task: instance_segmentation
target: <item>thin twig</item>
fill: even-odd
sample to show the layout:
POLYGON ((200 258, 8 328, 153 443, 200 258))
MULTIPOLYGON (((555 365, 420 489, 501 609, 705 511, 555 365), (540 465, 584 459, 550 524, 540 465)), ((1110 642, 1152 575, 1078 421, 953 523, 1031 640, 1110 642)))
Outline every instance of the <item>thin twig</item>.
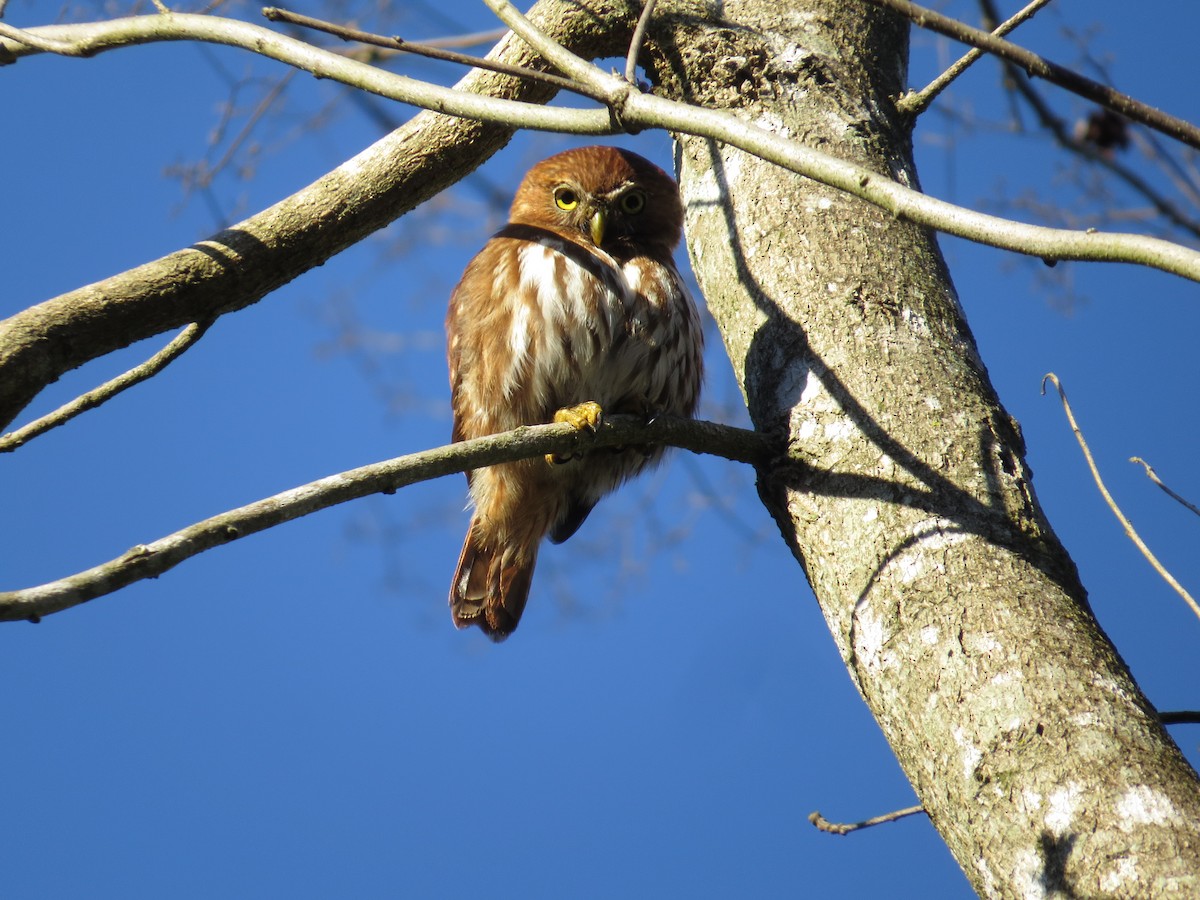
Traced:
POLYGON ((146 361, 49 413, 10 433, 0 436, 0 453, 11 452, 36 437, 69 421, 83 412, 97 407, 129 388, 157 374, 191 347, 203 336, 213 322, 190 324, 160 351, 146 361))
POLYGON ((810 813, 808 817, 809 822, 819 830, 830 834, 845 835, 858 830, 899 820, 906 817, 925 812, 923 805, 916 805, 855 823, 837 823, 828 821, 817 811, 810 813))
POLYGON ((494 44, 504 37, 508 30, 504 27, 457 35, 450 35, 445 37, 428 39, 422 42, 422 46, 430 48, 450 49, 460 47, 470 47, 488 44, 494 44))
POLYGON ((1142 465, 1147 476, 1167 494, 1195 514, 1200 516, 1200 509, 1167 486, 1157 475, 1154 469, 1145 460, 1138 456, 1130 457, 1130 462, 1142 465))
POLYGON ((639 416, 615 415, 605 420, 594 433, 578 430, 566 423, 517 428, 513 431, 423 451, 329 476, 204 520, 152 542, 138 545, 115 559, 63 579, 23 590, 0 592, 0 621, 34 620, 115 591, 137 581, 158 576, 199 553, 308 514, 375 493, 389 494, 413 483, 494 464, 553 453, 561 455, 614 446, 671 445, 761 466, 767 465, 777 452, 778 442, 758 432, 713 423, 662 416, 649 423, 639 416))
MULTIPOLYGON (((508 32, 507 28, 497 28, 491 30, 423 40, 420 46, 427 48, 448 49, 473 47, 483 45, 496 45, 508 32)), ((394 59, 407 51, 398 48, 370 45, 361 45, 333 51, 365 63, 373 64, 394 59)))
MULTIPOLYGON (((913 117, 920 115, 933 101, 942 92, 957 78, 984 55, 984 51, 974 47, 921 90, 907 95, 896 104, 901 112, 913 117)), ((1052 0, 1033 0, 1028 5, 993 30, 991 34, 997 37, 1002 37, 1033 16, 1052 0)))
MULTIPOLYGON (((1031 107, 1040 124, 1050 132, 1062 147, 1109 171, 1139 193, 1154 207, 1157 212, 1176 226, 1200 238, 1200 224, 1188 216, 1174 203, 1162 194, 1135 170, 1113 158, 1108 158, 1096 148, 1076 139, 1065 122, 1055 114, 1031 83, 1026 79, 1017 77, 1012 79, 1013 88, 1031 107)), ((1018 68, 1010 63, 1005 63, 1013 69, 1018 68)))
POLYGON ((1132 128, 1128 134, 1132 142, 1137 145, 1144 155, 1157 163, 1159 168, 1180 193, 1185 195, 1192 204, 1200 204, 1200 181, 1196 178, 1197 174, 1189 159, 1187 167, 1175 156, 1165 150, 1154 134, 1132 128))
POLYGON ((1021 66, 1029 75, 1045 79, 1092 101, 1200 150, 1200 127, 1151 107, 1129 96, 982 30, 977 29, 906 0, 867 0, 873 4, 891 9, 907 17, 916 24, 1011 61, 1021 66))
POLYGON ((386 36, 360 30, 275 7, 267 7, 262 10, 263 16, 271 21, 282 22, 326 33, 341 39, 409 53, 441 61, 450 62, 544 83, 602 102, 604 98, 586 86, 567 78, 495 61, 434 46, 408 41, 397 36, 386 36))
POLYGON ((210 186, 214 178, 230 164, 242 146, 249 141, 258 124, 266 115, 297 74, 298 70, 292 69, 272 85, 255 106, 235 137, 230 141, 220 159, 212 167, 207 167, 198 180, 202 189, 210 186))
POLYGON ((637 86, 636 70, 641 49, 644 42, 651 16, 658 0, 644 0, 644 5, 634 32, 632 36, 627 56, 625 70, 625 79, 630 85, 637 86))
POLYGON ((1104 484, 1088 445, 1076 421, 1062 386, 1055 374, 1049 373, 1043 378, 1042 391, 1044 395, 1047 381, 1052 383, 1058 392, 1069 424, 1081 448, 1094 480, 1103 498, 1121 524, 1126 534, 1152 566, 1185 601, 1196 615, 1200 619, 1200 605, 1196 601, 1158 560, 1137 533, 1131 523, 1118 506, 1104 484))
POLYGON ((579 134, 606 135, 615 133, 610 111, 546 106, 444 87, 383 70, 250 23, 212 16, 178 13, 166 17, 159 15, 136 16, 100 22, 44 26, 31 29, 26 33, 52 41, 55 47, 40 48, 16 39, 3 43, 5 35, 0 31, 0 65, 40 52, 61 52, 65 55, 87 57, 124 47, 162 41, 192 40, 237 47, 302 70, 403 103, 454 116, 531 129, 579 134))

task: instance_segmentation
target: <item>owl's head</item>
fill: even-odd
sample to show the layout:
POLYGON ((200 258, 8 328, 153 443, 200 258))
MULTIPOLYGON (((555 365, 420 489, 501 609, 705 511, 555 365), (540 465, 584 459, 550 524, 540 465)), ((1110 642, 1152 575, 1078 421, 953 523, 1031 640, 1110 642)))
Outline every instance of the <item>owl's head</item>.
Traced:
POLYGON ((614 147, 592 146, 562 152, 535 165, 526 175, 515 196, 509 221, 550 229, 601 247, 619 258, 638 253, 669 256, 682 236, 683 211, 675 181, 654 164, 634 153, 614 147))

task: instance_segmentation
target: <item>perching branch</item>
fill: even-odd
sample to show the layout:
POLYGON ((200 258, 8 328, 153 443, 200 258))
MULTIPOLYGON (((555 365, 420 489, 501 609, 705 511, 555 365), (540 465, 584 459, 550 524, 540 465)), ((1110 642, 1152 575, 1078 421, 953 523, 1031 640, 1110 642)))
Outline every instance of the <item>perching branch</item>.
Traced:
POLYGON ((905 0, 866 0, 874 5, 889 8, 910 19, 914 24, 986 51, 1020 66, 1031 76, 1042 78, 1135 121, 1200 150, 1200 127, 1151 107, 1135 99, 989 33, 905 0))
POLYGON ((0 621, 34 620, 119 590, 137 581, 158 576, 202 552, 314 512, 376 493, 390 494, 410 484, 507 461, 609 447, 662 444, 715 455, 758 466, 766 466, 778 451, 777 442, 761 433, 713 423, 662 416, 648 424, 641 417, 616 415, 605 420, 595 433, 578 431, 568 424, 533 426, 415 453, 329 476, 204 520, 149 543, 136 545, 121 556, 76 574, 40 586, 0 593, 0 621))
POLYGON ((1161 563, 1137 533, 1131 523, 1118 506, 1103 482, 1089 447, 1075 419, 1064 390, 1056 375, 1049 373, 1043 378, 1042 391, 1044 395, 1046 382, 1053 384, 1059 394, 1068 422, 1080 446, 1097 487, 1106 503, 1117 518, 1129 538, 1160 575, 1184 600, 1200 619, 1200 605, 1161 563))

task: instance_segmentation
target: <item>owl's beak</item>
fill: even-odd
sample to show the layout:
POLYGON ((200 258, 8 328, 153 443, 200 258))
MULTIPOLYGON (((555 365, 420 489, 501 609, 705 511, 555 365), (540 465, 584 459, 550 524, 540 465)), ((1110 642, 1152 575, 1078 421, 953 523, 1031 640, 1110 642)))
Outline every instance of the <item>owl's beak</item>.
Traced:
POLYGON ((607 217, 606 212, 603 208, 598 208, 592 214, 589 220, 590 233, 595 246, 600 247, 603 242, 606 226, 607 217))

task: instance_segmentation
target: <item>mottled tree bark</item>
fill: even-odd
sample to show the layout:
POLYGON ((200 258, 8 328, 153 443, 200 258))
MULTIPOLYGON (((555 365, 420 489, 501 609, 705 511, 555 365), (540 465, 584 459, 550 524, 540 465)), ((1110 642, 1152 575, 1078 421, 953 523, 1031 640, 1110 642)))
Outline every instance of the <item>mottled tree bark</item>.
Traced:
MULTIPOLYGON (((1018 427, 998 403, 932 233, 852 198, 713 142, 683 138, 680 166, 693 268, 721 331, 757 429, 787 433, 789 458, 760 473, 759 491, 809 579, 846 665, 934 822, 976 889, 984 896, 1148 897, 1171 893, 1200 896, 1200 785, 1092 615, 1075 569, 1038 508, 1018 427)), ((865 4, 812 0, 781 6, 761 0, 734 0, 720 5, 673 7, 656 35, 654 67, 667 94, 736 111, 750 121, 916 186, 908 127, 891 103, 906 85, 907 25, 865 4)))

